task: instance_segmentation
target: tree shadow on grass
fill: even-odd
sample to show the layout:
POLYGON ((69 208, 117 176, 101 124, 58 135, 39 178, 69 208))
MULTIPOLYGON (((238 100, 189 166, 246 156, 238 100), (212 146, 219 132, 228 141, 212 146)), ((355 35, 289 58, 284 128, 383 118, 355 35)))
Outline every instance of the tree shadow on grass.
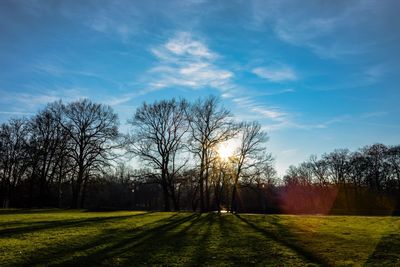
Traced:
POLYGON ((64 259, 48 264, 52 266, 84 266, 113 265, 141 265, 146 263, 155 264, 162 264, 168 260, 167 258, 172 252, 176 252, 186 244, 184 236, 195 223, 199 223, 199 215, 195 214, 180 216, 176 214, 170 217, 151 223, 135 229, 109 232, 108 231, 82 246, 76 247, 72 249, 68 252, 70 259, 62 252, 52 256, 64 259), (77 252, 83 252, 81 256, 73 256, 77 252), (181 226, 185 223, 185 227, 181 226), (179 231, 175 229, 179 227, 179 231))
POLYGON ((266 265, 275 266, 280 266, 284 263, 290 265, 296 265, 305 264, 303 260, 299 257, 289 258, 282 249, 282 245, 260 233, 249 228, 247 224, 239 220, 236 216, 229 214, 221 215, 217 219, 219 232, 222 238, 218 248, 219 254, 215 257, 221 262, 228 265, 240 266, 257 265, 262 266, 266 265))
POLYGON ((272 217, 272 222, 269 222, 277 228, 272 231, 259 226, 242 216, 236 214, 236 217, 254 230, 260 233, 267 238, 271 239, 280 244, 288 248, 309 262, 323 266, 330 266, 330 264, 325 260, 309 251, 301 245, 291 233, 289 229, 280 223, 278 217, 272 217))
MULTIPOLYGON (((205 263, 210 256, 209 253, 209 246, 208 242, 210 238, 210 234, 211 226, 213 222, 215 215, 210 213, 201 218, 203 219, 197 222, 196 227, 193 227, 194 234, 198 236, 192 236, 197 239, 195 239, 196 246, 193 252, 190 256, 190 261, 186 264, 190 266, 195 266, 200 264, 201 262, 205 263)), ((192 242, 194 240, 189 240, 192 242)))
POLYGON ((45 214, 52 213, 60 213, 68 211, 68 209, 59 209, 55 208, 43 209, 26 209, 28 208, 20 209, 1 209, 0 207, 0 215, 17 215, 28 214, 47 213, 45 214))
POLYGON ((380 265, 381 266, 400 266, 400 234, 398 233, 396 234, 390 234, 383 236, 377 245, 373 253, 369 257, 366 262, 366 265, 376 266, 380 265))
MULTIPOLYGON (((102 217, 98 217, 82 219, 73 219, 56 221, 52 220, 36 222, 32 223, 27 226, 23 227, 17 227, 7 228, 0 231, 0 238, 14 237, 14 235, 18 235, 25 234, 33 232, 42 231, 58 228, 69 228, 85 226, 91 224, 96 223, 100 223, 116 221, 134 217, 141 216, 151 213, 152 212, 146 212, 140 213, 130 215, 114 216, 102 217)), ((15 223, 9 223, 12 225, 17 225, 22 223, 17 222, 15 223)))
MULTIPOLYGON (((126 221, 120 225, 118 220, 128 218, 128 216, 96 218, 101 220, 82 220, 78 226, 90 226, 90 229, 100 229, 100 231, 88 232, 83 228, 82 232, 88 235, 65 239, 64 243, 59 242, 45 249, 39 248, 19 260, 21 266, 43 265, 50 266, 116 266, 171 265, 177 264, 189 266, 208 265, 229 265, 280 264, 285 263, 285 254, 279 253, 278 249, 283 246, 300 256, 290 263, 300 263, 304 260, 322 265, 329 265, 302 247, 290 233, 289 229, 280 223, 279 218, 271 217, 274 229, 265 229, 245 216, 219 215, 215 214, 165 213, 155 213, 154 216, 138 217, 138 220, 126 221), (104 222, 116 222, 116 224, 103 225, 104 222), (137 227, 137 222, 142 225, 137 227), (143 222, 142 218, 146 218, 143 222)), ((74 231, 73 225, 67 225, 67 231, 74 231)), ((146 214, 135 214, 130 217, 146 214)))
MULTIPOLYGON (((174 218, 177 217, 177 214, 172 214, 167 217, 158 218, 145 225, 135 227, 135 221, 132 221, 132 228, 128 228, 130 221, 123 225, 122 231, 114 228, 111 229, 106 227, 100 231, 100 234, 76 237, 68 239, 61 243, 56 243, 47 249, 38 249, 38 250, 26 255, 24 259, 20 259, 19 266, 44 266, 64 265, 77 266, 92 266, 97 259, 93 259, 92 265, 88 259, 88 264, 84 264, 79 261, 80 259, 84 260, 85 257, 101 249, 107 249, 118 242, 127 239, 149 227, 156 226, 174 218)), ((103 227, 101 220, 97 225, 95 221, 89 226, 92 228, 102 229, 103 227)), ((84 229, 82 233, 86 233, 84 229)), ((140 220, 145 217, 140 217, 140 220)), ((114 220, 114 222, 119 222, 114 220)))

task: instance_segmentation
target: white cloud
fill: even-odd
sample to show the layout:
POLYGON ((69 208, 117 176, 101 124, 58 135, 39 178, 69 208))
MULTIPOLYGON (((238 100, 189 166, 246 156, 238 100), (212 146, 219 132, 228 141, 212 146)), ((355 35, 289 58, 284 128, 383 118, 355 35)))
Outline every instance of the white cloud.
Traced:
POLYGON ((258 76, 262 78, 266 79, 272 82, 273 82, 294 81, 298 79, 297 75, 294 70, 288 67, 275 68, 275 69, 271 68, 267 68, 259 67, 253 69, 252 72, 258 76))
POLYGON ((151 49, 151 51, 159 61, 158 65, 154 67, 149 71, 153 80, 149 82, 150 86, 159 89, 168 87, 177 86, 193 89, 205 88, 208 87, 224 91, 234 87, 232 80, 234 75, 231 71, 221 68, 216 64, 217 54, 210 50, 206 44, 200 40, 195 38, 190 33, 182 32, 177 34, 161 46, 151 49))
MULTIPOLYGON (((250 92, 234 82, 235 75, 230 69, 223 67, 220 61, 221 56, 209 48, 205 42, 187 32, 182 32, 175 35, 164 43, 156 47, 151 48, 150 50, 158 61, 156 65, 148 71, 149 80, 147 80, 147 92, 172 87, 180 87, 188 89, 199 90, 205 88, 212 88, 218 90, 223 98, 232 100, 240 110, 240 113, 236 119, 242 119, 261 120, 267 130, 271 131, 290 128, 303 129, 305 130, 319 128, 325 128, 334 121, 329 121, 325 123, 307 125, 298 123, 294 121, 294 115, 282 110, 282 108, 265 104, 260 104, 250 92)), ((273 68, 259 67, 252 70, 256 75, 274 82, 293 81, 298 79, 298 75, 292 68, 283 65, 273 68)), ((269 95, 293 92, 292 88, 271 92, 263 92, 265 96, 269 95)))
POLYGON ((105 96, 98 100, 105 104, 115 107, 115 106, 119 106, 123 104, 125 104, 133 99, 133 98, 145 95, 148 93, 158 90, 158 87, 163 87, 160 85, 155 84, 153 87, 150 87, 143 89, 130 93, 123 94, 119 96, 115 97, 116 96, 105 96))
POLYGON ((275 107, 266 107, 266 105, 262 105, 258 104, 253 100, 249 97, 238 97, 233 99, 234 102, 240 106, 245 110, 247 110, 259 115, 261 118, 271 120, 277 122, 285 122, 289 120, 288 115, 288 114, 275 107))
POLYGON ((215 58, 217 55, 210 51, 206 45, 200 41, 193 38, 190 33, 185 32, 181 32, 171 39, 165 44, 165 48, 171 52, 177 55, 182 56, 187 56, 196 57, 199 59, 203 58, 211 60, 215 58))
POLYGON ((0 111, 0 114, 3 115, 19 116, 31 115, 35 114, 30 112, 16 111, 0 111))
MULTIPOLYGON (((152 78, 148 85, 156 90, 158 90, 169 87, 182 87, 192 89, 213 88, 219 90, 223 98, 232 100, 241 109, 246 111, 240 114, 238 119, 249 118, 266 120, 273 123, 278 128, 286 127, 293 124, 288 114, 277 107, 270 107, 259 103, 250 95, 243 97, 243 95, 249 91, 244 89, 233 81, 234 73, 228 69, 221 67, 218 63, 219 55, 213 51, 202 41, 194 37, 189 33, 186 32, 177 34, 162 45, 151 49, 151 51, 160 62, 148 72, 152 78)), ((292 80, 297 79, 297 75, 289 67, 283 67, 275 72, 260 68, 256 71, 274 81, 292 80)), ((294 89, 286 89, 282 92, 292 92, 294 89)))

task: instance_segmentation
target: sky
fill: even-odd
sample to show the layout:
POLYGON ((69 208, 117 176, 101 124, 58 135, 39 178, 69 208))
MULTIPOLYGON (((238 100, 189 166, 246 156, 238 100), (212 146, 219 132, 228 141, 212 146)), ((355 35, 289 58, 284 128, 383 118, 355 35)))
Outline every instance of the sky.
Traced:
POLYGON ((222 104, 232 111, 236 120, 259 121, 270 137, 266 146, 275 158, 275 164, 279 174, 284 174, 287 167, 308 159, 311 154, 319 155, 337 148, 357 149, 377 142, 392 145, 400 143, 400 48, 400 0, 284 1, 227 1, 186 0, 182 1, 99 1, 1 0, 0 5, 0 123, 12 117, 30 116, 50 102, 60 99, 66 102, 87 97, 97 102, 111 105, 119 115, 122 132, 127 130, 126 122, 141 103, 176 97, 183 97, 192 100, 213 94, 220 97, 222 104))

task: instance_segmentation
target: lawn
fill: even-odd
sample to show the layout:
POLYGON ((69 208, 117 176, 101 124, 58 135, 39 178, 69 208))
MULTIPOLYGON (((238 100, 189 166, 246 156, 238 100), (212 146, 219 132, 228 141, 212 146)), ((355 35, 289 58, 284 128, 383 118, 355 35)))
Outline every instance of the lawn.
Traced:
POLYGON ((258 215, 207 214, 121 211, 111 212, 97 212, 58 210, 0 210, 0 266, 68 266, 131 265, 135 266, 148 265, 269 265, 277 266, 336 265, 400 266, 400 217, 324 216, 258 215))

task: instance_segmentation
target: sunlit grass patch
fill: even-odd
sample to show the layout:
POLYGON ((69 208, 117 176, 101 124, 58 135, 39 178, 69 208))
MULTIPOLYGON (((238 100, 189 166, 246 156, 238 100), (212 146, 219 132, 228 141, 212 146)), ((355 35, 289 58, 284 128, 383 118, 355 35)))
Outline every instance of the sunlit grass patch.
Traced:
POLYGON ((145 264, 186 265, 281 265, 287 266, 312 264, 321 265, 386 265, 393 266, 400 264, 400 217, 319 216, 261 215, 202 214, 165 212, 133 212, 129 211, 101 212, 69 211, 70 210, 16 211, 0 212, 0 266, 50 266, 107 265, 136 266, 145 264))

